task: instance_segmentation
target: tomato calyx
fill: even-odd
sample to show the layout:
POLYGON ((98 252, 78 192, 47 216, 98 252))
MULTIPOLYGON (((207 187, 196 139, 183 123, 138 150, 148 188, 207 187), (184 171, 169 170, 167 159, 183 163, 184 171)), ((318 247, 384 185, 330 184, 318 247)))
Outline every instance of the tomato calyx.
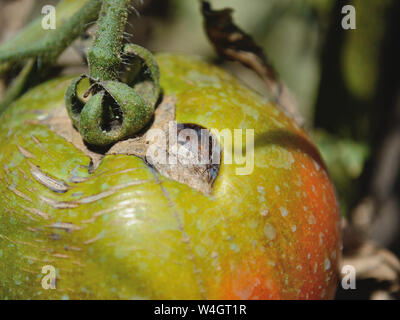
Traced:
POLYGON ((96 146, 105 147, 130 137, 145 127, 152 117, 161 91, 159 81, 160 76, 157 62, 149 51, 135 44, 123 44, 123 33, 127 19, 130 1, 125 0, 103 1, 102 9, 98 22, 98 29, 95 42, 88 54, 88 62, 90 69, 90 75, 84 74, 73 80, 67 90, 65 98, 67 110, 75 127, 79 132, 86 143, 96 146), (83 98, 90 96, 88 100, 84 101, 78 97, 77 88, 83 79, 88 79, 91 85, 83 98))
POLYGON ((151 119, 154 113, 154 109, 160 93, 159 76, 158 66, 151 54, 146 49, 130 44, 125 50, 125 52, 131 54, 133 59, 139 59, 143 62, 144 67, 136 77, 128 83, 124 83, 116 80, 111 80, 101 81, 89 75, 82 75, 72 81, 67 90, 65 98, 67 110, 74 126, 82 136, 83 140, 89 144, 97 146, 108 146, 131 136, 143 129, 151 119), (77 90, 79 85, 84 79, 88 79, 91 85, 82 97, 78 95, 77 90))

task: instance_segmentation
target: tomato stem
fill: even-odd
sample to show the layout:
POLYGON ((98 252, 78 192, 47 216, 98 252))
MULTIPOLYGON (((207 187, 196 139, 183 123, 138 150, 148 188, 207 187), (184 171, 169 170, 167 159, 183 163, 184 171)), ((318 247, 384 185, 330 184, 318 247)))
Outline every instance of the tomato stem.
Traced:
POLYGON ((110 80, 118 80, 118 72, 122 63, 122 59, 121 57, 123 45, 123 35, 128 16, 130 0, 105 0, 103 3, 98 22, 96 39, 93 46, 88 55, 88 59, 91 77, 99 81, 110 80))

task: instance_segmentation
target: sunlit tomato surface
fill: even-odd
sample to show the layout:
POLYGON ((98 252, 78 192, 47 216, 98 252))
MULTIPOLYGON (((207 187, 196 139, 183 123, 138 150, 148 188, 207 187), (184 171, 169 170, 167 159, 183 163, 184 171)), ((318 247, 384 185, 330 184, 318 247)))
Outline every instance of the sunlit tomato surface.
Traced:
POLYGON ((339 213, 333 185, 315 148, 305 133, 281 112, 223 70, 194 58, 164 54, 157 57, 160 65, 164 95, 174 95, 177 99, 177 122, 197 124, 209 129, 254 129, 254 170, 249 175, 237 175, 236 170, 244 164, 222 164, 210 195, 206 195, 186 185, 164 177, 148 167, 139 157, 125 155, 107 155, 94 172, 89 173, 90 158, 38 120, 44 120, 50 111, 64 105, 64 94, 70 78, 53 80, 33 89, 13 104, 0 120, 0 298, 59 299, 303 299, 333 298, 337 279, 337 263, 340 256, 339 213), (44 289, 49 283, 50 271, 42 270, 45 265, 56 269, 56 290, 44 289), (54 180, 66 189, 56 193, 47 185, 54 180), (38 178, 38 169, 51 179, 45 183, 38 178))

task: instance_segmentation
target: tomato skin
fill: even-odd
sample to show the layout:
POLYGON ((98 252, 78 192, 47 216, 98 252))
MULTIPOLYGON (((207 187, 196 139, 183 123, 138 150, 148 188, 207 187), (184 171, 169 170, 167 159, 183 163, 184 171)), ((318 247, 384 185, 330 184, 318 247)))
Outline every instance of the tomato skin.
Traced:
POLYGON ((339 211, 334 188, 318 153, 306 134, 281 112, 224 71, 197 58, 165 54, 157 56, 161 71, 161 84, 165 95, 174 95, 177 100, 177 122, 194 123, 209 129, 254 129, 254 170, 249 175, 237 175, 236 171, 242 164, 222 164, 211 195, 205 195, 185 185, 162 176, 152 170, 139 158, 126 155, 106 156, 94 173, 89 173, 90 158, 38 120, 46 118, 51 110, 63 106, 65 89, 71 78, 56 79, 35 88, 16 101, 2 117, 0 124, 0 221, 0 298, 65 299, 324 299, 333 298, 337 279, 337 267, 340 253, 339 211), (35 168, 68 187, 65 192, 54 192, 35 179, 35 168), (42 268, 46 265, 54 266, 57 272, 56 290, 42 289, 42 268))

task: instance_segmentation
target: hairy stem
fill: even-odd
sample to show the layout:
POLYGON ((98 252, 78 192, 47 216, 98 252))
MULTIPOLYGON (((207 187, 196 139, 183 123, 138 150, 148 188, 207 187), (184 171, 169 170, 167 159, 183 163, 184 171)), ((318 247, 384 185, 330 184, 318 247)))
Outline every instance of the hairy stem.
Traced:
POLYGON ((93 46, 88 55, 89 64, 91 77, 99 81, 112 80, 118 80, 118 72, 122 62, 123 34, 127 20, 130 2, 130 0, 105 0, 103 4, 98 22, 98 26, 96 38, 93 46))

